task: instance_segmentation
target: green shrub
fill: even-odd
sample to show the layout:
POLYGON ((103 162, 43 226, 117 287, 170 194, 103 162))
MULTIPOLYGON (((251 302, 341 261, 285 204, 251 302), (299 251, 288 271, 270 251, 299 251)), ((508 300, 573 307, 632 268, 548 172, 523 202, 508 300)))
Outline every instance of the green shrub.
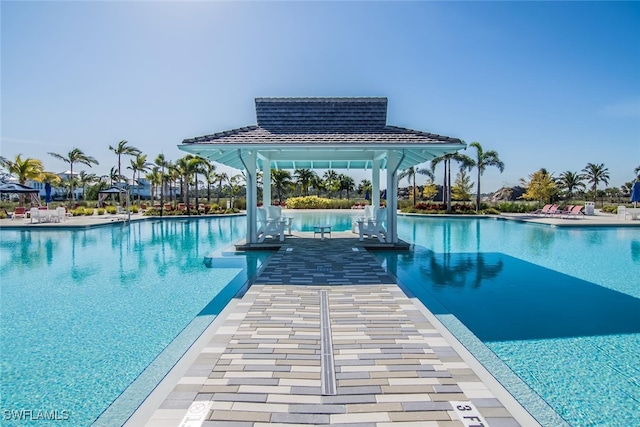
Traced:
POLYGON ((133 213, 138 213, 139 211, 139 207, 136 205, 131 205, 130 208, 130 212, 133 213))
POLYGON ((103 208, 97 208, 97 215, 104 215, 105 213, 105 209, 103 208))
POLYGON ((84 215, 87 216, 92 216, 94 214, 94 210, 93 208, 85 207, 84 210, 84 215))
POLYGON ((115 214, 117 212, 117 208, 114 206, 106 206, 106 212, 110 214, 115 214))
POLYGON ((2 211, 0 211, 0 219, 5 219, 9 216, 8 215, 4 210, 2 211))
POLYGON ((618 206, 610 205, 606 205, 601 208, 601 212, 610 213, 617 213, 617 210, 618 206))
POLYGON ((486 208, 481 211, 482 214, 491 215, 499 215, 501 212, 498 210, 494 208, 486 208))
POLYGON ((332 199, 322 198, 314 195, 312 196, 292 197, 286 200, 286 207, 290 209, 351 209, 355 202, 351 199, 332 199))
POLYGON ((148 208, 143 214, 143 216, 159 216, 160 214, 160 210, 155 208, 148 208))
POLYGON ((512 213, 525 213, 537 210, 537 204, 518 202, 500 202, 494 208, 501 212, 512 213))
POLYGON ((85 208, 79 207, 78 208, 71 210, 72 217, 73 216, 82 216, 85 214, 84 209, 85 208))

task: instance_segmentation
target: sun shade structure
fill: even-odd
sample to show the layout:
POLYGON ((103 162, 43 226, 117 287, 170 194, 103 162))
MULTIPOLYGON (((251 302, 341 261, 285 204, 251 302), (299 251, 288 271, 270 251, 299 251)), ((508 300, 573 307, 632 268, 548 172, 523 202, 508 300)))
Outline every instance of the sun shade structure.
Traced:
MULTIPOLYGON (((398 171, 429 161, 436 157, 455 152, 466 147, 465 143, 459 139, 410 129, 386 125, 388 99, 383 97, 348 98, 255 98, 257 124, 241 128, 183 140, 179 149, 237 169, 245 170, 247 181, 247 243, 256 243, 256 206, 257 202, 256 171, 262 170, 264 183, 270 182, 270 169, 359 169, 372 171, 372 206, 379 206, 380 170, 387 170, 388 207, 387 230, 387 243, 397 243, 397 199, 398 171)), ((263 205, 270 206, 271 194, 269 185, 265 185, 263 192, 263 205)))
POLYGON ((40 204, 39 190, 27 186, 19 183, 0 183, 0 194, 29 194, 31 198, 31 203, 39 206, 40 204))

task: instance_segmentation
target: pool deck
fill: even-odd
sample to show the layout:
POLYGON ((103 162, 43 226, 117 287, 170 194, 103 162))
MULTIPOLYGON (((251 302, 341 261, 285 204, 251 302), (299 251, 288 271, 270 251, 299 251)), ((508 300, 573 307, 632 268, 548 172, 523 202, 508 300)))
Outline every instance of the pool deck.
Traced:
POLYGON ((258 272, 246 294, 230 303, 128 421, 127 426, 234 426, 238 427, 332 425, 360 427, 405 426, 464 426, 461 416, 477 417, 492 426, 532 426, 539 425, 419 301, 406 295, 370 252, 364 248, 372 242, 360 242, 352 232, 336 232, 328 239, 313 238, 313 233, 294 232, 258 272), (465 412, 455 411, 457 406, 470 408, 465 412))
MULTIPOLYGON (((603 213, 596 209, 595 214, 590 216, 583 215, 573 218, 565 218, 557 216, 535 216, 527 214, 505 213, 498 215, 488 215, 483 217, 496 218, 557 226, 575 226, 579 227, 588 226, 621 226, 640 227, 640 220, 621 219, 615 214, 603 213)), ((71 217, 61 222, 30 223, 30 219, 0 219, 0 228, 14 228, 25 229, 38 228, 81 227, 79 228, 107 225, 117 223, 125 223, 125 215, 107 214, 99 216, 95 215, 89 216, 71 217)), ((432 215, 410 214, 400 214, 398 215, 441 218, 445 217, 460 218, 468 217, 478 218, 483 216, 471 215, 432 215)), ((144 216, 138 213, 130 216, 131 221, 150 219, 158 219, 162 217, 144 216)), ((166 220, 187 217, 188 216, 165 216, 166 220)), ((335 210, 336 212, 345 213, 349 210, 335 210)), ((224 216, 232 216, 245 215, 243 213, 224 216)), ((222 215, 208 215, 205 217, 214 217, 222 215)), ((354 216, 360 211, 352 211, 354 216)), ((202 218, 202 215, 195 218, 202 218)))

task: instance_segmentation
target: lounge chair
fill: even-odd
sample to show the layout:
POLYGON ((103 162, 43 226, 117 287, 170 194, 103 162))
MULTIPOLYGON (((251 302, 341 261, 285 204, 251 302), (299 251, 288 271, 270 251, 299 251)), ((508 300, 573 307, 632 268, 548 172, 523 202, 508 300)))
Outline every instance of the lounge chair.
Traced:
POLYGON ((286 221, 279 219, 267 219, 267 210, 264 208, 257 208, 257 213, 258 229, 257 231, 258 243, 262 243, 269 236, 279 239, 280 242, 284 241, 284 230, 286 221))
POLYGON ((364 236, 371 237, 377 237, 380 242, 384 242, 386 237, 386 230, 384 227, 384 223, 386 220, 386 208, 380 208, 376 213, 375 219, 359 220, 357 221, 359 232, 359 241, 364 241, 364 236))
POLYGON ((358 216, 353 219, 352 224, 352 232, 354 233, 358 233, 359 231, 358 221, 367 221, 370 219, 374 220, 374 210, 372 205, 366 205, 364 208, 364 214, 358 216))
POLYGON ((543 208, 532 211, 527 214, 531 215, 542 215, 546 214, 553 205, 551 204, 546 204, 543 208))
POLYGON ((553 216, 554 215, 562 217, 569 214, 574 206, 575 205, 567 205, 566 207, 561 210, 558 211, 558 209, 554 214, 550 214, 553 216))
POLYGON ((546 213, 547 214, 543 214, 543 216, 551 216, 555 215, 559 213, 558 208, 559 210, 559 205, 554 204, 551 207, 546 213))
POLYGON ((13 220, 19 217, 25 219, 26 217, 26 211, 25 207, 16 207, 14 210, 14 212, 11 218, 13 220))
POLYGON ((585 215, 582 211, 583 207, 582 205, 575 205, 571 210, 571 211, 564 215, 563 218, 581 218, 585 215))
POLYGON ((277 220, 286 222, 284 226, 287 231, 287 235, 292 235, 292 229, 291 231, 293 217, 286 217, 282 216, 282 206, 266 206, 262 209, 265 209, 267 214, 267 220, 277 220))
POLYGON ((33 207, 31 208, 30 209, 30 223, 34 223, 35 222, 39 223, 43 221, 42 220, 40 216, 40 211, 37 207, 33 207))

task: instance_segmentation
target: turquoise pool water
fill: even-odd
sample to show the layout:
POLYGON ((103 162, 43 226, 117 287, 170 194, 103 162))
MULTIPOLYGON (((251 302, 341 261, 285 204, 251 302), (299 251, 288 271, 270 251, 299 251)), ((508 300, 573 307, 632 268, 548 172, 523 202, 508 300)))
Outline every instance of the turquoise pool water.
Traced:
MULTIPOLYGON (((3 425, 26 425, 13 416, 66 416, 68 425, 117 425, 124 420, 266 257, 265 253, 237 261, 222 260, 214 270, 206 266, 202 258, 245 236, 245 217, 188 220, 173 219, 78 230, 0 231, 2 370, 2 409, 3 425)), ((399 237, 416 245, 413 252, 380 253, 381 261, 463 342, 504 385, 548 426, 562 425, 558 414, 571 425, 640 426, 640 257, 640 229, 627 228, 559 228, 494 220, 399 217, 399 237)), ((330 223, 335 231, 350 230, 353 211, 337 212, 294 213, 293 230, 310 231, 315 223, 330 223)), ((38 420, 29 424, 45 425, 61 423, 38 420)))
POLYGON ((203 262, 205 255, 222 249, 245 235, 245 217, 193 220, 138 221, 128 226, 117 225, 78 230, 0 231, 0 259, 2 307, 1 313, 2 425, 53 425, 62 422, 76 426, 89 425, 102 414, 101 425, 120 425, 164 374, 235 293, 227 287, 232 282, 239 287, 259 264, 259 260, 217 269, 207 268, 203 262), (129 394, 113 409, 103 413, 135 379, 144 379, 137 393, 129 394), (174 339, 184 333, 190 338, 177 346, 174 339), (162 362, 160 367, 151 363, 162 362))
POLYGON ((498 220, 404 217, 399 220, 399 237, 416 245, 410 253, 388 252, 379 255, 406 288, 424 303, 544 425, 554 426, 564 422, 546 408, 545 402, 569 424, 575 426, 640 426, 640 228, 560 228, 498 220))

